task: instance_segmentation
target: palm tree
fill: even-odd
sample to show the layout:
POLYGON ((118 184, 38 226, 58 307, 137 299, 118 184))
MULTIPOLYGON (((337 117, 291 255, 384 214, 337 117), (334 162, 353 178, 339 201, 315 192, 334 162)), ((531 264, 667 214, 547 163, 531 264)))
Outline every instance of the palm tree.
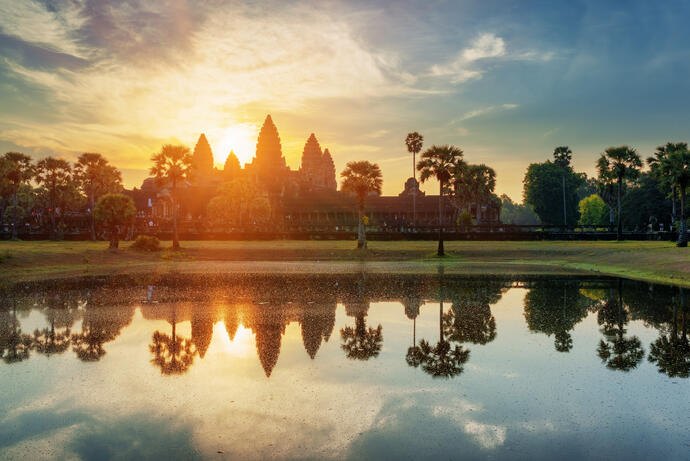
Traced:
POLYGON ((434 176, 439 182, 439 240, 437 254, 439 256, 444 256, 443 235, 443 193, 447 184, 452 176, 455 174, 456 170, 465 166, 463 159, 463 152, 460 148, 450 145, 437 146, 433 145, 423 153, 421 159, 417 164, 417 170, 421 172, 420 179, 422 183, 434 176))
POLYGON ((177 185, 181 182, 189 178, 192 163, 192 159, 189 148, 180 145, 176 146, 168 144, 163 146, 160 152, 153 155, 151 159, 154 164, 150 170, 150 174, 154 176, 158 184, 171 186, 172 196, 173 220, 173 249, 180 249, 177 224, 178 214, 177 185))
POLYGON ((363 215, 366 197, 369 193, 373 192, 377 194, 381 194, 382 182, 382 175, 379 166, 366 161, 354 161, 347 164, 345 169, 340 176, 344 178, 340 190, 356 195, 358 203, 358 248, 366 248, 367 244, 363 220, 363 215))
POLYGON ((8 152, 3 157, 6 161, 7 169, 4 173, 7 181, 9 185, 9 189, 13 198, 13 216, 12 239, 17 239, 18 221, 18 204, 17 197, 20 186, 33 177, 34 171, 30 157, 22 153, 14 152, 8 152))
POLYGON ((42 185, 47 189, 48 197, 48 203, 51 226, 51 239, 56 239, 56 233, 55 212, 61 201, 61 197, 70 186, 72 179, 72 172, 70 164, 66 160, 47 157, 37 162, 35 170, 35 178, 36 182, 42 185))
POLYGON ((88 199, 90 211, 90 233, 91 240, 96 240, 94 211, 96 202, 99 197, 107 193, 119 193, 122 187, 121 182, 121 173, 113 166, 108 164, 108 162, 100 153, 85 153, 79 156, 74 168, 74 175, 80 189, 88 199))
POLYGON ((562 178, 562 189, 563 207, 563 211, 564 225, 567 226, 566 199, 566 189, 565 185, 566 173, 567 169, 570 167, 570 163, 572 158, 572 152, 568 146, 559 146, 554 149, 553 155, 555 164, 560 167, 564 170, 562 178))
POLYGON ((408 152, 413 153, 413 178, 415 187, 413 190, 413 214, 412 225, 415 226, 416 222, 416 192, 417 188, 416 171, 416 155, 420 152, 423 145, 423 136, 417 132, 408 133, 408 134, 405 140, 408 152))
POLYGON ((665 182, 669 183, 673 188, 677 188, 680 194, 680 221, 679 238, 677 244, 678 247, 687 247, 687 227, 685 211, 686 190, 690 182, 690 153, 685 142, 674 145, 668 144, 666 151, 666 155, 662 157, 656 170, 657 174, 661 175, 665 178, 665 182))
POLYGON ((639 171, 642 165, 641 159, 638 153, 632 148, 628 146, 621 146, 617 147, 610 147, 606 149, 597 162, 597 166, 600 180, 607 183, 617 182, 617 199, 618 217, 617 240, 622 241, 622 191, 624 182, 635 180, 639 175, 639 171))

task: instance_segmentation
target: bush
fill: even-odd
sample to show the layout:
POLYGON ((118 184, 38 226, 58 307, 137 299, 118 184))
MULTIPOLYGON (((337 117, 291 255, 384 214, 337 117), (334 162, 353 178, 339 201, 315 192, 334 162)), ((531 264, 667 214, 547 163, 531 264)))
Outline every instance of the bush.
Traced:
POLYGON ((136 239, 134 243, 132 244, 132 248, 141 251, 160 251, 160 242, 158 238, 154 236, 140 235, 136 239))

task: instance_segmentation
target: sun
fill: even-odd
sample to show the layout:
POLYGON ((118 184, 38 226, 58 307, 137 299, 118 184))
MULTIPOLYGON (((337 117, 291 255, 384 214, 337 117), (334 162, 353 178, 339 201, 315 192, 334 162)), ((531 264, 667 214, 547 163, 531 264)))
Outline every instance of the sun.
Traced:
POLYGON ((258 134, 258 126, 250 124, 236 124, 223 130, 220 137, 222 139, 214 146, 215 160, 222 165, 225 161, 231 150, 235 153, 239 160, 241 165, 250 162, 255 152, 256 141, 258 134))

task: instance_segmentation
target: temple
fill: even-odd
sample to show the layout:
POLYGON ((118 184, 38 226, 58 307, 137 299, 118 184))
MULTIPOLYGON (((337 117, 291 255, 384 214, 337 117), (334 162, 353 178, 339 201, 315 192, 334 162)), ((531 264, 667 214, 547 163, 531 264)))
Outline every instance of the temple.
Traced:
MULTIPOLYGON (((179 186, 181 226, 183 230, 202 232, 224 229, 213 229, 207 214, 208 204, 226 182, 242 179, 253 185, 256 195, 265 197, 270 204, 270 220, 263 223, 264 227, 301 231, 327 231, 348 230, 357 225, 357 212, 355 198, 338 190, 335 165, 330 150, 322 147, 314 133, 307 138, 302 152, 300 168, 292 171, 286 163, 278 130, 272 118, 268 114, 259 133, 254 159, 242 168, 236 155, 230 151, 222 171, 214 168, 212 150, 205 135, 201 134, 193 151, 191 173, 188 180, 179 186)), ((371 195, 366 202, 366 213, 371 227, 386 231, 405 230, 438 226, 439 195, 427 195, 419 189, 419 182, 409 177, 398 195, 392 196, 371 195), (416 193, 416 213, 413 218, 413 197, 416 193)), ((139 217, 151 227, 162 229, 169 225, 172 215, 170 191, 165 187, 157 187, 152 178, 147 178, 140 187, 127 192, 135 201, 139 217)), ((490 201, 482 204, 471 204, 467 210, 477 224, 499 224, 500 204, 490 201)), ((450 200, 443 200, 443 227, 455 227, 461 210, 456 209, 450 200)))

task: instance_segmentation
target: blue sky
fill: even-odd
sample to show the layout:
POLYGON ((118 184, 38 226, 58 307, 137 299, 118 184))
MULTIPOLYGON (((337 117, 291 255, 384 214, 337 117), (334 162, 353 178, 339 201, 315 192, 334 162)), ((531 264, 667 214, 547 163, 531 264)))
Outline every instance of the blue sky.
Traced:
POLYGON ((52 154, 72 159, 84 151, 101 152, 123 170, 125 183, 137 186, 146 174, 151 154, 166 142, 181 142, 192 147, 201 131, 206 133, 219 164, 233 148, 243 162, 251 159, 256 134, 266 114, 271 113, 279 130, 288 164, 297 169, 304 142, 312 131, 332 153, 339 172, 349 160, 366 159, 379 162, 384 174, 384 193, 397 194, 412 168, 403 143, 406 133, 415 130, 425 135, 425 145, 451 143, 462 147, 469 162, 492 165, 498 173, 497 191, 521 199, 523 173, 529 163, 548 158, 554 146, 566 144, 573 148, 575 168, 593 175, 596 155, 609 145, 631 144, 646 156, 661 142, 688 140, 690 89, 690 51, 686 36, 690 13, 690 1, 609 1, 243 2, 128 1, 120 2, 65 0, 0 0, 0 151, 20 150, 38 157, 52 154))

